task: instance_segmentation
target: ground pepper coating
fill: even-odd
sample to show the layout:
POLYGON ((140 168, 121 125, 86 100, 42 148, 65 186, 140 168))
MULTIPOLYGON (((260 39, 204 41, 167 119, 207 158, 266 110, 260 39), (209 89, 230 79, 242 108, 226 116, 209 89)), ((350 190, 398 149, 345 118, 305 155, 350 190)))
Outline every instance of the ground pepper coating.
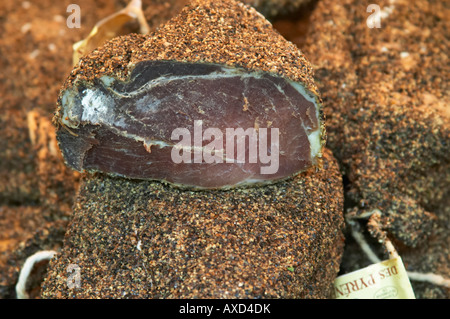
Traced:
POLYGON ((66 235, 64 246, 56 260, 52 261, 43 289, 42 297, 47 298, 262 298, 323 298, 330 297, 332 283, 338 271, 343 245, 342 182, 337 165, 330 152, 324 153, 324 169, 318 172, 312 169, 291 180, 263 187, 222 191, 218 190, 197 192, 185 191, 156 182, 130 180, 100 176, 85 176, 74 209, 73 218, 66 235), (66 270, 69 264, 77 264, 81 271, 81 285, 79 289, 68 289, 66 282, 68 274, 66 270))
MULTIPOLYGON (((448 8, 440 1, 415 1, 413 7, 409 1, 382 1, 378 3, 381 13, 380 28, 369 28, 366 21, 373 12, 367 12, 367 5, 351 0, 338 3, 328 0, 319 2, 310 19, 310 32, 304 48, 316 70, 316 81, 322 93, 327 121, 328 138, 327 142, 344 170, 347 187, 348 210, 352 215, 361 216, 378 208, 382 213, 381 226, 395 242, 409 270, 431 271, 449 277, 448 233, 449 217, 448 210, 450 174, 450 131, 448 107, 450 99, 448 85, 445 76, 450 72, 447 54, 450 40, 445 36, 448 28, 448 8)), ((448 296, 448 291, 424 287, 419 284, 418 297, 448 296)), ((346 264, 347 270, 354 270, 352 257, 346 264)))

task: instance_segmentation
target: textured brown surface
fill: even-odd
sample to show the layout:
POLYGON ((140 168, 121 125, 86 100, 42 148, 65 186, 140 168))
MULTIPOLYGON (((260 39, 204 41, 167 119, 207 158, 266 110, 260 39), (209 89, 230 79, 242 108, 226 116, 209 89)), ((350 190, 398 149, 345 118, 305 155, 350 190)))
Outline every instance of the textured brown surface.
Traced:
MULTIPOLYGON (((0 181, 0 204, 13 204, 22 202, 26 200, 33 202, 39 199, 38 182, 34 175, 36 168, 34 159, 35 153, 27 137, 28 131, 25 112, 19 110, 9 109, 2 107, 0 118, 0 181)), ((2 105, 9 104, 9 101, 5 100, 2 105)))
MULTIPOLYGON (((413 271, 432 272, 449 277, 449 217, 448 208, 450 168, 450 129, 448 113, 449 98, 448 75, 450 70, 448 61, 449 37, 448 5, 439 1, 415 1, 413 6, 409 1, 379 2, 381 9, 390 14, 381 20, 381 28, 367 28, 366 21, 368 15, 366 5, 352 0, 338 2, 325 0, 318 3, 310 19, 311 23, 307 42, 302 48, 315 68, 316 80, 324 101, 324 111, 327 117, 328 145, 333 151, 345 172, 348 188, 346 193, 349 212, 358 216, 376 208, 382 211, 381 226, 386 230, 404 259, 407 269, 413 271)), ((419 297, 449 297, 449 290, 426 284, 418 284, 416 293, 419 297)), ((354 258, 349 258, 343 265, 345 271, 354 270, 354 258)))
MULTIPOLYGON (((4 229, 3 222, 7 223, 7 229, 0 238, 0 299, 12 299, 16 298, 15 286, 19 277, 20 270, 28 257, 39 251, 46 250, 60 250, 67 227, 67 220, 45 221, 44 216, 48 218, 48 214, 39 207, 21 207, 16 208, 6 207, 0 207, 0 216, 1 222, 0 226, 4 229), (9 221, 14 221, 14 225, 10 225, 9 221)), ((43 280, 42 274, 33 284, 27 281, 27 291, 31 298, 39 298, 40 294, 40 285, 43 280)))
MULTIPOLYGON (((31 132, 28 121, 28 113, 35 109, 38 115, 47 121, 51 118, 60 86, 63 79, 71 69, 72 49, 72 44, 80 39, 82 33, 89 32, 89 26, 103 15, 114 10, 114 5, 108 6, 99 2, 97 10, 87 10, 80 29, 69 29, 66 25, 66 9, 70 1, 63 1, 55 5, 51 2, 35 2, 2 2, 0 6, 1 17, 8 17, 1 20, 0 27, 3 36, 0 40, 0 61, 2 69, 0 76, 0 106, 2 111, 0 118, 0 176, 3 180, 0 184, 0 203, 9 203, 20 204, 26 202, 33 204, 43 199, 39 186, 39 151, 38 147, 31 139, 31 132)), ((89 5, 81 2, 80 6, 88 9, 89 5)), ((39 123, 35 124, 35 128, 39 128, 39 123)))
MULTIPOLYGON (((142 8, 149 27, 153 30, 160 26, 162 24, 166 22, 180 12, 185 5, 190 1, 188 0, 142 0, 142 8)), ((124 0, 119 1, 125 6, 129 2, 124 0)))
MULTIPOLYGON (((395 172, 400 171, 403 185, 417 185, 416 175, 392 165, 394 173, 386 175, 380 160, 368 170, 359 165, 362 156, 354 154, 367 151, 366 145, 357 134, 348 134, 354 127, 366 131, 373 115, 366 110, 359 113, 355 105, 366 105, 373 109, 374 101, 381 101, 381 105, 396 103, 408 106, 402 116, 398 115, 398 108, 393 108, 382 117, 388 141, 392 135, 393 118, 403 119, 401 123, 406 124, 412 106, 448 110, 448 36, 448 9, 445 2, 429 1, 408 2, 397 1, 396 9, 387 20, 382 20, 382 29, 368 29, 365 23, 367 17, 366 6, 352 1, 335 2, 322 0, 310 20, 314 25, 310 32, 311 40, 306 46, 303 36, 307 27, 305 20, 275 21, 276 28, 304 50, 316 71, 316 79, 325 101, 325 109, 330 123, 334 128, 329 143, 340 161, 346 156, 345 179, 349 181, 350 167, 354 167, 351 201, 347 201, 350 207, 369 205, 360 198, 369 198, 371 202, 379 200, 378 190, 382 190, 382 203, 394 197, 386 195, 383 187, 390 191, 395 172), (378 187, 375 182, 366 183, 357 176, 369 177, 372 181, 373 170, 377 179, 388 178, 378 187), (374 191, 362 191, 368 184, 374 191), (346 111, 341 116, 336 110, 346 111), (352 125, 343 125, 349 120, 352 125)), ((52 245, 41 245, 40 236, 33 236, 35 227, 46 223, 39 202, 48 202, 46 198, 39 198, 43 183, 32 172, 37 169, 36 154, 29 137, 27 115, 34 107, 43 108, 49 120, 62 81, 71 68, 72 43, 85 37, 96 22, 121 8, 108 1, 76 1, 82 8, 82 29, 69 29, 65 27, 66 7, 71 2, 31 1, 18 2, 2 1, 0 5, 0 54, 0 108, 2 112, 0 116, 0 201, 4 206, 0 208, 2 241, 0 249, 5 249, 0 258, 0 298, 14 297, 13 286, 21 265, 27 256, 40 249, 58 248, 52 244, 61 243, 62 233, 49 239, 52 245), (27 244, 16 245, 28 237, 27 244)), ((438 217, 438 222, 430 223, 425 218, 417 219, 420 227, 421 221, 432 234, 423 236, 415 248, 409 248, 399 242, 395 242, 409 270, 432 272, 449 276, 449 202, 427 200, 433 207, 425 209, 438 217)), ((347 238, 342 271, 347 272, 367 265, 369 261, 351 239, 347 238)), ((412 282, 418 298, 449 298, 449 291, 426 283, 412 282)), ((435 176, 450 176, 444 165, 427 179, 422 177, 424 189, 431 190, 428 198, 440 198, 448 182, 429 189, 429 180, 439 181, 435 176)), ((390 142, 394 145, 399 141, 411 141, 410 133, 390 142)), ((364 139, 368 145, 385 147, 368 138, 366 132, 364 139)), ((160 10, 146 9, 155 17, 163 15, 160 10)), ((423 123, 419 121, 418 132, 424 137, 423 123)), ((374 125, 373 135, 378 138, 380 129, 374 125)), ((390 2, 380 1, 380 7, 390 7, 390 2)), ((412 154, 421 154, 417 148, 408 148, 412 154)), ((419 235, 405 240, 415 242, 419 235)), ((438 138, 442 131, 439 127, 435 131, 438 138)), ((377 248, 377 241, 371 241, 372 247, 377 248)))
POLYGON ((62 251, 51 264, 48 276, 43 285, 43 298, 92 298, 96 297, 135 298, 232 298, 273 297, 296 298, 321 298, 329 296, 331 285, 339 268, 340 256, 343 248, 342 183, 337 164, 328 150, 324 157, 324 165, 321 171, 310 170, 289 181, 263 187, 225 191, 210 191, 196 192, 184 191, 157 183, 88 176, 83 181, 62 251), (69 289, 66 284, 67 274, 66 267, 71 263, 79 265, 81 273, 81 288, 69 289))
POLYGON ((0 66, 2 70, 0 74, 0 298, 15 298, 14 287, 20 268, 27 257, 39 249, 56 248, 62 244, 62 236, 52 236, 53 229, 63 230, 70 212, 76 185, 76 178, 71 170, 65 167, 55 142, 54 131, 51 121, 61 83, 72 67, 72 44, 86 35, 98 19, 116 10, 114 4, 108 1, 99 1, 94 4, 90 1, 78 1, 83 13, 81 29, 70 29, 66 27, 67 7, 71 1, 25 1, 16 2, 2 1, 0 5, 0 66), (41 240, 49 232, 47 244, 41 246, 41 240))

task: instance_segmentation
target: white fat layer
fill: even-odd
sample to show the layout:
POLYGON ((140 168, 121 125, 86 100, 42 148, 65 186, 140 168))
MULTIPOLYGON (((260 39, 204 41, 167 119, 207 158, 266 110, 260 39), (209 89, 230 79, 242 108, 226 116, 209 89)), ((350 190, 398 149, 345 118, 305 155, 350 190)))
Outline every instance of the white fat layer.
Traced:
POLYGON ((316 113, 316 117, 318 121, 318 127, 315 131, 311 131, 309 127, 304 127, 310 144, 311 155, 311 159, 314 159, 316 157, 321 157, 321 148, 322 150, 321 141, 321 126, 319 112, 319 108, 317 104, 317 101, 315 97, 312 93, 307 92, 303 85, 297 82, 289 81, 290 83, 305 99, 314 104, 316 113))
POLYGON ((134 96, 139 95, 147 91, 153 87, 166 84, 173 81, 182 80, 199 79, 212 80, 235 77, 238 76, 242 78, 261 78, 262 73, 258 72, 245 72, 239 69, 229 68, 223 67, 220 72, 214 72, 209 74, 203 75, 193 75, 171 76, 161 76, 148 82, 142 86, 138 89, 132 92, 118 92, 110 88, 111 91, 118 96, 125 98, 130 98, 134 96))
POLYGON ((63 108, 63 115, 61 120, 64 125, 73 128, 77 128, 81 122, 89 122, 93 124, 98 124, 107 122, 112 119, 113 114, 108 110, 114 102, 112 98, 102 93, 100 90, 88 88, 84 90, 81 105, 75 97, 78 93, 77 90, 71 89, 66 90, 63 94, 61 101, 63 108))
POLYGON ((320 129, 317 130, 312 132, 307 135, 310 143, 311 154, 311 158, 315 158, 316 156, 321 157, 321 148, 322 148, 321 144, 320 129))
POLYGON ((162 141, 158 140, 143 140, 143 142, 147 147, 151 147, 153 145, 160 147, 158 148, 171 147, 175 145, 162 141))
POLYGON ((104 75, 105 76, 100 77, 100 79, 103 83, 104 85, 109 87, 114 81, 115 83, 115 79, 113 77, 104 75))
POLYGON ((108 108, 111 107, 110 103, 115 103, 112 99, 101 92, 101 91, 93 89, 86 89, 84 97, 82 99, 81 103, 83 107, 83 112, 81 116, 81 121, 85 121, 94 124, 98 124, 103 123, 112 115, 108 108))
POLYGON ((73 128, 77 128, 80 123, 80 119, 77 113, 80 111, 80 107, 77 105, 75 97, 76 93, 76 90, 68 89, 63 94, 61 101, 62 105, 63 113, 61 121, 64 125, 73 128))
POLYGON ((315 96, 311 93, 307 92, 303 85, 297 82, 291 81, 289 81, 289 82, 299 93, 305 97, 305 99, 313 103, 317 106, 316 104, 316 100, 315 96))

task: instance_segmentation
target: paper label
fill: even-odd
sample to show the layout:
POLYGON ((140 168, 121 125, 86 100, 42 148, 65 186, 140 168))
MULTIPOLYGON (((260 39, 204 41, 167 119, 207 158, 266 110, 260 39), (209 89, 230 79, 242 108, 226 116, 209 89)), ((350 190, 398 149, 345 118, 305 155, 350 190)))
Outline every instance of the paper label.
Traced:
POLYGON ((415 299, 414 293, 402 261, 399 257, 377 263, 353 272, 337 277, 334 283, 335 297, 338 299, 415 299))

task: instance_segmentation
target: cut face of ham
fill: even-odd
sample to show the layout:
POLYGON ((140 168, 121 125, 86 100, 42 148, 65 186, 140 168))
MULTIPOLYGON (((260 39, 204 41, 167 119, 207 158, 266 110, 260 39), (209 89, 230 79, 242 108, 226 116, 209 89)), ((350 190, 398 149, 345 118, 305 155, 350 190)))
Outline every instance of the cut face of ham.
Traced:
POLYGON ((96 171, 136 179, 158 180, 181 186, 196 188, 229 188, 243 185, 270 183, 290 177, 315 165, 322 149, 322 134, 317 98, 305 89, 302 84, 268 72, 251 71, 218 64, 168 61, 143 61, 136 64, 128 79, 123 82, 105 74, 90 83, 78 81, 61 93, 61 127, 58 131, 57 138, 67 164, 78 171, 96 171))

